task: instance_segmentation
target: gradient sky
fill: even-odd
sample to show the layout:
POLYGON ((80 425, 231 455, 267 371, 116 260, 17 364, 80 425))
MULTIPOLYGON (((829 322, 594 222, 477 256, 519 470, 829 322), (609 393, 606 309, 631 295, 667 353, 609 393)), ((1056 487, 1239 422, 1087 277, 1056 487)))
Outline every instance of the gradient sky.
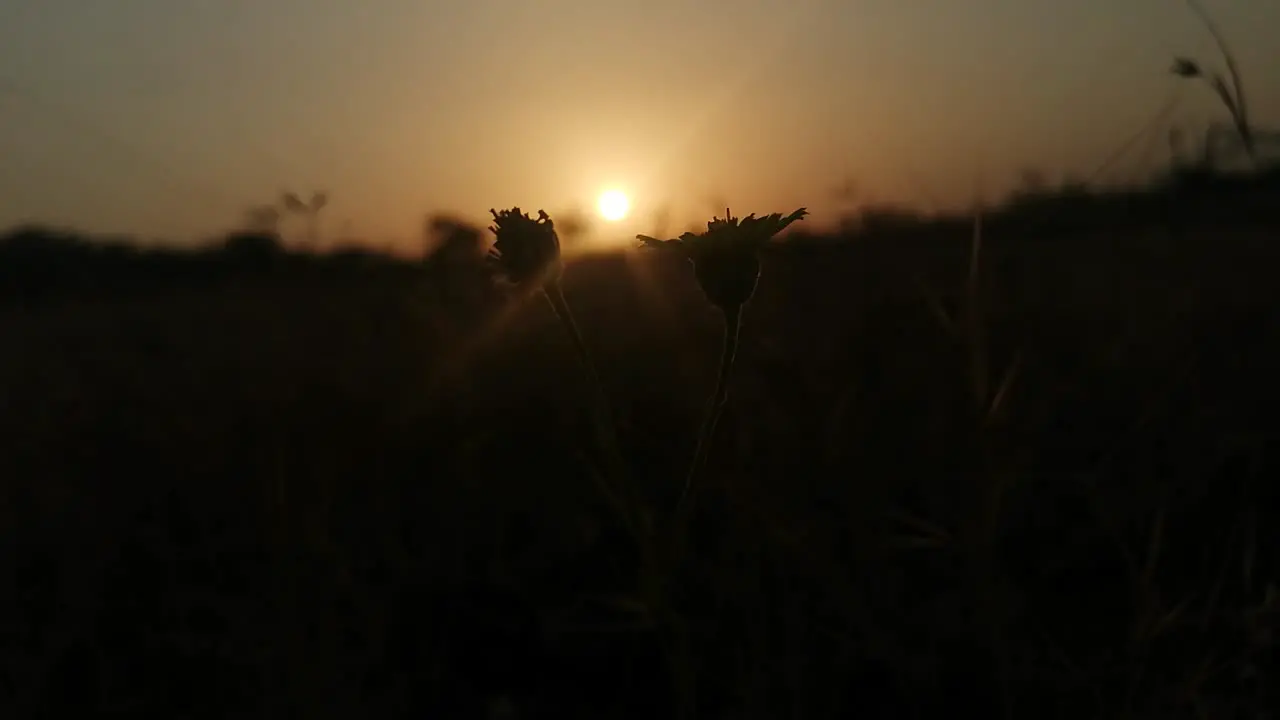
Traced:
MULTIPOLYGON (((490 206, 589 208, 606 185, 631 192, 638 208, 630 225, 647 224, 656 208, 668 204, 678 221, 692 221, 722 202, 745 214, 810 206, 819 222, 833 218, 841 207, 832 190, 849 177, 865 199, 929 206, 965 203, 979 186, 990 196, 1010 187, 1024 167, 1085 177, 1181 92, 1175 122, 1200 127, 1219 112, 1207 87, 1178 81, 1166 72, 1175 53, 1220 65, 1212 39, 1180 0, 466 0, 5 0, 0 3, 0 226, 27 219, 184 241, 234 226, 249 206, 272 201, 284 189, 330 191, 326 228, 387 242, 417 243, 425 214, 442 209, 482 221, 490 206)), ((1280 0, 1202 0, 1234 45, 1248 84, 1257 125, 1280 125, 1280 70, 1267 43, 1280 25, 1280 0)), ((1121 180, 1168 158, 1162 129, 1116 166, 1121 180)))

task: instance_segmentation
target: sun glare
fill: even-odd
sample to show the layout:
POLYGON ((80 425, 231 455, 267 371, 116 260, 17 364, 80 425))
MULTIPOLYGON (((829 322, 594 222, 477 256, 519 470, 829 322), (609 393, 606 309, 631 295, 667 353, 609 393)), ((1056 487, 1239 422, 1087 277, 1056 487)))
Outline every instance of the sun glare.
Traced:
POLYGON ((630 204, 626 195, 619 190, 608 190, 601 194, 598 201, 598 211, 603 218, 608 221, 617 221, 625 218, 629 210, 630 204))

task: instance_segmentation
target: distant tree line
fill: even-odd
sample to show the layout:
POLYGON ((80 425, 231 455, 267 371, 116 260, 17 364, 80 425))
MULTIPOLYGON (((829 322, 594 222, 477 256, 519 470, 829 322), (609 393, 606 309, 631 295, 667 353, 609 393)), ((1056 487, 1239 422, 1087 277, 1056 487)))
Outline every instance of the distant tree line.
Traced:
MULTIPOLYGON (((257 223, 195 248, 144 248, 126 238, 104 238, 39 226, 18 226, 0 236, 0 302, 63 298, 144 295, 158 290, 188 288, 263 275, 301 277, 355 272, 412 273, 439 288, 474 284, 462 277, 478 272, 491 238, 486 230, 454 215, 431 216, 424 227, 423 254, 416 262, 351 241, 323 251, 316 247, 288 248, 273 223, 257 223)), ((1199 167, 1173 172, 1148 187, 1096 189, 1075 181, 1053 186, 1032 174, 1000 205, 983 211, 983 232, 1011 240, 1030 242, 1079 237, 1090 232, 1168 229, 1171 237, 1207 229, 1280 227, 1280 168, 1241 176, 1204 171, 1199 167)), ((905 207, 869 205, 846 218, 835 232, 798 231, 788 237, 785 246, 891 241, 899 243, 944 241, 967 238, 972 224, 972 213, 926 214, 905 207)), ((581 232, 582 221, 573 215, 568 218, 573 233, 581 232)))

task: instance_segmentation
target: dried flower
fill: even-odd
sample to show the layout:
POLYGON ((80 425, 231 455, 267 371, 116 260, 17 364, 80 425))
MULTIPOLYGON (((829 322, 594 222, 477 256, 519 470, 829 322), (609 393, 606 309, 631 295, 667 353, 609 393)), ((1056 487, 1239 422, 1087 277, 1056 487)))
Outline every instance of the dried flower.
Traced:
POLYGON ((491 210, 495 223, 489 228, 497 238, 489 252, 489 260, 509 281, 543 296, 571 339, 580 361, 590 377, 596 417, 592 427, 610 466, 606 473, 595 476, 606 499, 617 507, 634 533, 640 526, 633 515, 635 508, 622 500, 630 490, 626 485, 625 466, 621 456, 612 414, 604 388, 587 344, 577 325, 562 286, 563 264, 560 239, 553 221, 545 211, 539 210, 537 219, 532 218, 518 207, 508 210, 491 210))
POLYGON ((785 217, 777 213, 758 218, 753 214, 741 219, 733 217, 727 209, 725 219, 714 218, 708 223, 706 231, 699 233, 686 233, 676 239, 663 241, 642 235, 636 236, 645 247, 681 251, 693 264, 695 276, 709 301, 723 311, 734 311, 746 303, 754 293, 760 272, 759 251, 787 226, 807 215, 807 211, 802 208, 785 217))
POLYGON ((560 241, 553 222, 546 212, 540 210, 538 219, 533 219, 516 207, 509 210, 490 211, 494 218, 494 224, 489 228, 497 238, 489 252, 489 258, 511 282, 522 285, 534 281, 543 285, 557 283, 563 268, 560 250, 560 241))
POLYGON ((725 219, 713 218, 703 233, 686 233, 677 239, 663 241, 642 235, 636 236, 645 247, 681 252, 693 265, 696 279, 710 302, 722 312, 724 323, 720 369, 710 404, 677 505, 673 544, 675 557, 682 553, 688 527, 693 515, 693 505, 698 489, 697 480, 708 459, 711 442, 728 397, 728 386, 740 339, 742 309, 754 293, 760 273, 759 251, 783 229, 806 216, 808 211, 802 208, 785 217, 777 213, 758 218, 753 214, 741 219, 733 217, 727 208, 725 219))

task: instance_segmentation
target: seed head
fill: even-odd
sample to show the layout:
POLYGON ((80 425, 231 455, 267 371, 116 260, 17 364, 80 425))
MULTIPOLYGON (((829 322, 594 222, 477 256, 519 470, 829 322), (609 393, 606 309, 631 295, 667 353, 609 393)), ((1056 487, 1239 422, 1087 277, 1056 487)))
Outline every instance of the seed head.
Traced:
POLYGON ((745 304, 753 295, 760 274, 759 251, 786 227, 808 215, 806 209, 802 208, 785 217, 777 213, 758 218, 753 214, 741 219, 733 217, 727 208, 725 219, 714 218, 708 223, 706 231, 699 233, 688 232, 675 239, 663 241, 642 235, 637 236, 644 247, 681 252, 693 265, 696 279, 710 302, 722 310, 735 309, 745 304))
POLYGON ((562 264, 559 238, 552 219, 541 209, 536 220, 521 211, 518 206, 509 210, 498 211, 490 209, 495 221, 489 229, 497 237, 488 254, 490 260, 512 283, 523 284, 533 281, 545 284, 557 282, 562 271, 562 264))

